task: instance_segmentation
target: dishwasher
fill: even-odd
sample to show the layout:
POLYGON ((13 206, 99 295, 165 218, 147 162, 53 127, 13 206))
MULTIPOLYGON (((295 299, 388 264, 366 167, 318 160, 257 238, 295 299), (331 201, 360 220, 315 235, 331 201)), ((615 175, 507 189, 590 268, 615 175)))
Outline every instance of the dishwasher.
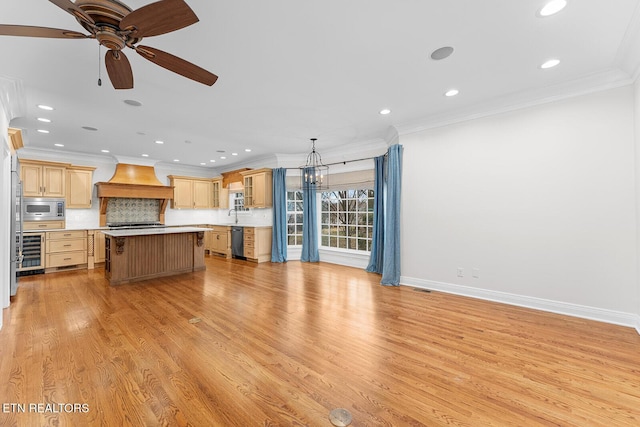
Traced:
POLYGON ((235 226, 231 228, 231 244, 232 256, 233 258, 246 259, 244 255, 244 237, 243 235, 244 227, 235 226))

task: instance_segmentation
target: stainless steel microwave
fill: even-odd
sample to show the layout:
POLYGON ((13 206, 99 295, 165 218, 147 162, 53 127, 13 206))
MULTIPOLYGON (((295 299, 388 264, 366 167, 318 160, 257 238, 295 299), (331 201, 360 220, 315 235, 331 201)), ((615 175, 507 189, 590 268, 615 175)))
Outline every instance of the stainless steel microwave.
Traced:
POLYGON ((24 198, 22 211, 23 217, 23 221, 40 221, 63 220, 65 219, 65 198, 24 198))

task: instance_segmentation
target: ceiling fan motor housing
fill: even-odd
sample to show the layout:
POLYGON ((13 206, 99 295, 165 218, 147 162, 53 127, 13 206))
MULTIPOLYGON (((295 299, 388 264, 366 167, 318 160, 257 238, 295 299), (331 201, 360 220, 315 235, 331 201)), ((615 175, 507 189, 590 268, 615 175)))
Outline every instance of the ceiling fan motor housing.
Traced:
POLYGON ((78 22, 88 31, 94 34, 99 43, 109 49, 114 50, 121 50, 126 46, 135 44, 139 39, 131 37, 127 34, 122 34, 119 27, 121 20, 132 11, 128 6, 116 0, 77 0, 75 4, 79 8, 95 21, 95 27, 92 28, 90 24, 78 18, 78 22))

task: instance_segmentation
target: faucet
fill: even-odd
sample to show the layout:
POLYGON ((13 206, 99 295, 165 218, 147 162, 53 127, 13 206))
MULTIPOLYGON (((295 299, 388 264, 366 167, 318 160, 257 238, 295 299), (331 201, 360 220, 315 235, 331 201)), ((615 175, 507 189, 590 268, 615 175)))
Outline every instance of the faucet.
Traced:
POLYGON ((234 212, 235 212, 235 222, 237 225, 238 221, 238 209, 234 207, 233 209, 229 210, 228 215, 229 216, 231 216, 231 213, 234 212))

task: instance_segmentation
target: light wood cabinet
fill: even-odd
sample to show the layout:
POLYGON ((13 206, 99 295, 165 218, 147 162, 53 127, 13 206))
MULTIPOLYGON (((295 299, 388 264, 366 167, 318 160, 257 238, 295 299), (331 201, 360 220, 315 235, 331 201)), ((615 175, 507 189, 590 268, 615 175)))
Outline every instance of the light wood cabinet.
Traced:
POLYGON ((259 263, 269 261, 271 260, 272 227, 244 227, 244 256, 250 261, 259 263))
POLYGON ((90 167, 78 167, 74 166, 66 169, 66 208, 91 208, 92 204, 92 192, 93 188, 92 181, 94 168, 90 167))
POLYGON ((65 229, 65 221, 25 221, 23 224, 23 230, 46 230, 65 229))
POLYGON ((61 268, 65 268, 77 266, 82 266, 86 267, 87 261, 87 230, 73 230, 67 231, 47 232, 45 238, 46 252, 45 250, 46 258, 45 264, 46 270, 50 271, 61 268))
POLYGON ((96 264, 105 262, 105 235, 102 231, 98 230, 87 230, 87 269, 94 269, 96 264))
POLYGON ((222 255, 227 258, 231 258, 231 250, 230 227, 226 226, 213 226, 206 232, 205 241, 205 249, 212 253, 222 255))
POLYGON ((26 160, 20 159, 20 172, 24 197, 49 197, 64 198, 66 190, 66 165, 57 163, 26 160))
POLYGON ((96 231, 94 239, 94 260, 97 264, 105 261, 105 234, 100 231, 96 231))
POLYGON ((212 207, 219 209, 229 209, 229 190, 223 187, 223 182, 222 178, 212 180, 212 207))
POLYGON ((272 174, 272 169, 264 169, 250 170, 240 172, 243 177, 244 183, 244 207, 249 208, 262 208, 271 207, 273 203, 272 174))
POLYGON ((170 175, 169 177, 171 186, 174 187, 174 196, 171 203, 172 209, 211 209, 213 196, 212 183, 212 179, 185 177, 170 175))

